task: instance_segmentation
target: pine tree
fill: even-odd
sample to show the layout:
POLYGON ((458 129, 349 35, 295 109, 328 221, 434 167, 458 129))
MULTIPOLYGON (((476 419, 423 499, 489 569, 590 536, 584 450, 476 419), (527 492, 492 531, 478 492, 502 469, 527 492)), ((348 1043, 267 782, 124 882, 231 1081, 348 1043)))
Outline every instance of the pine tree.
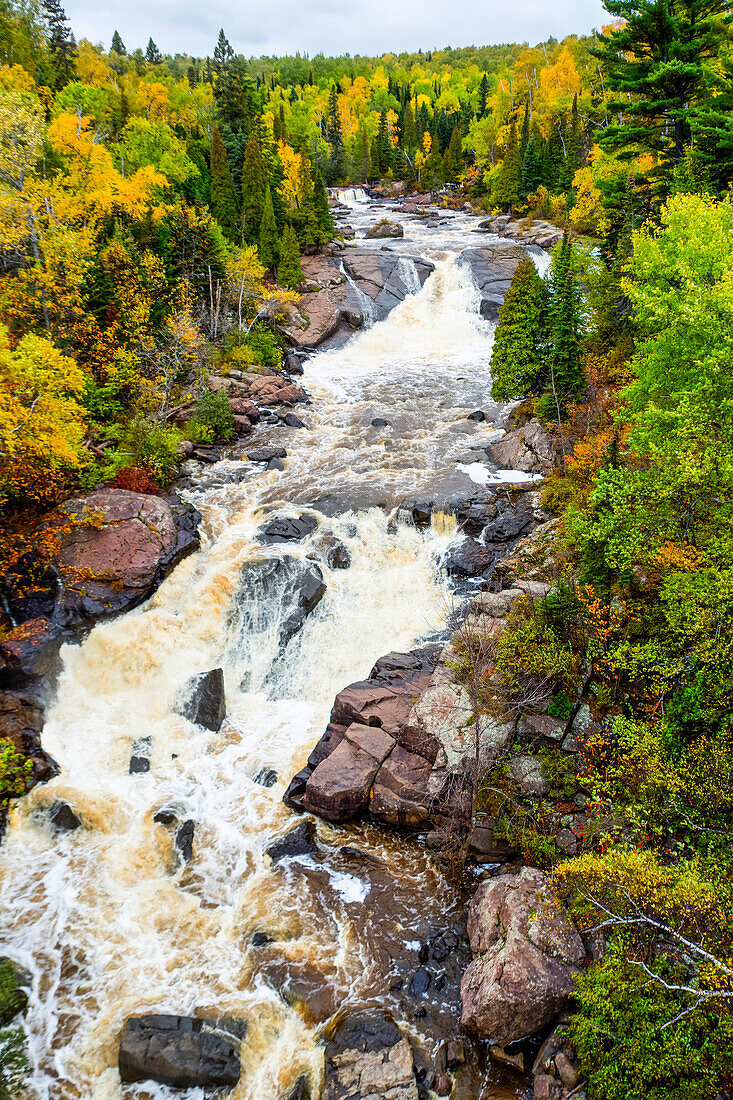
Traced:
POLYGON ((59 0, 43 0, 41 5, 49 30, 49 50, 51 57, 54 87, 57 91, 75 78, 75 60, 76 48, 74 40, 65 11, 59 0))
POLYGON ((189 65, 187 71, 187 78, 190 88, 194 89, 198 86, 199 80, 199 76, 196 68, 192 65, 189 65))
POLYGON ((371 174, 371 165, 370 144, 367 130, 363 120, 360 120, 357 132, 355 144, 355 154, 356 168, 359 174, 357 178, 367 184, 371 174))
POLYGON ((496 177, 492 193, 492 200, 499 207, 510 212, 519 199, 522 164, 516 130, 516 125, 514 119, 511 123, 504 153, 504 157, 496 177))
POLYGON ((529 140, 530 132, 530 111, 528 102, 525 106, 521 135, 520 148, 520 159, 523 161, 529 140))
POLYGON ((271 191, 268 184, 266 191, 259 237, 258 252, 260 261, 267 270, 274 270, 277 258, 277 229, 271 191))
POLYGON ((303 283, 303 274, 300 262, 299 248, 296 234, 292 225, 288 224, 285 228, 281 245, 280 258, 277 275, 279 284, 296 290, 303 283))
POLYGON ((496 401, 508 401, 531 394, 539 388, 543 376, 547 333, 547 291, 533 261, 527 257, 519 263, 500 309, 491 361, 492 385, 492 398, 496 401))
POLYGON ((232 241, 237 240, 239 220, 237 196, 226 150, 217 126, 213 131, 211 151, 211 211, 225 234, 232 241))
POLYGON ((392 166, 393 160, 393 153, 389 130, 389 126, 385 109, 381 108, 379 124, 376 140, 376 146, 378 162, 375 166, 378 167, 380 175, 384 175, 389 171, 392 166))
POLYGON ((320 172, 316 172, 313 191, 313 200, 316 217, 319 228, 325 236, 327 241, 333 239, 334 229, 334 224, 328 201, 328 197, 324 182, 320 172))
POLYGON ((418 140, 414 115, 409 99, 404 106, 403 114, 402 135, 402 146, 405 151, 410 154, 417 148, 418 140))
POLYGON ((221 27, 219 34, 217 45, 214 50, 214 66, 219 74, 234 57, 234 52, 222 28, 221 27))
POLYGON ((607 86, 620 97, 608 107, 619 118, 599 132, 598 142, 604 150, 619 152, 626 159, 633 158, 640 150, 652 152, 657 162, 649 174, 650 182, 660 179, 662 195, 668 188, 673 165, 680 163, 690 142, 690 111, 704 95, 709 82, 714 80, 712 59, 716 58, 727 35, 730 18, 727 0, 679 0, 673 5, 667 0, 605 0, 606 11, 623 22, 606 35, 598 35, 592 53, 603 62, 607 75, 607 86))
POLYGON ((422 181, 425 187, 431 191, 436 191, 442 188, 445 182, 445 173, 444 162, 439 150, 439 142, 435 140, 425 161, 422 171, 422 181))
POLYGON ((480 119, 486 115, 488 100, 488 91, 489 89, 487 75, 484 71, 479 87, 479 98, 477 116, 480 119))
POLYGON ((150 65, 157 65, 161 63, 163 59, 161 54, 157 46, 150 36, 146 50, 145 57, 146 62, 150 65))
POLYGON ((125 56, 127 52, 123 42, 117 30, 115 30, 111 42, 111 50, 121 56, 125 56))
POLYGON ((268 178, 261 147, 254 134, 248 140, 244 153, 241 176, 241 186, 243 229, 244 238, 251 243, 256 243, 262 219, 268 178))
POLYGON ((569 401, 579 396, 586 384, 580 357, 581 300, 575 276, 571 240, 566 229, 560 247, 553 259, 549 308, 549 378, 546 386, 549 407, 553 401, 562 413, 569 401))
POLYGON ((529 138, 523 161, 522 170, 521 195, 524 199, 530 194, 535 194, 542 181, 542 170, 539 158, 537 154, 534 136, 529 138))
POLYGON ((445 178, 447 182, 456 182, 463 169, 462 144, 460 129, 456 126, 453 130, 448 148, 444 158, 444 166, 445 178))

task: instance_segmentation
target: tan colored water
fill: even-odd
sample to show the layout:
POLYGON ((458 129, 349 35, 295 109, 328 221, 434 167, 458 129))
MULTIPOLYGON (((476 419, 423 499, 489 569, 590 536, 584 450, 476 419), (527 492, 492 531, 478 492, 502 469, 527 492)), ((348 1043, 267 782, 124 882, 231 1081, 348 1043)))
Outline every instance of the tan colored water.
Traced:
MULTIPOLYGON (((439 517, 424 534, 368 504, 394 505, 452 468, 451 455, 465 446, 466 411, 487 404, 491 328, 479 320, 471 282, 446 251, 425 288, 345 349, 313 358, 304 380, 315 403, 304 412, 308 431, 260 429, 262 441, 282 440, 289 452, 284 473, 257 473, 234 458, 197 474, 191 497, 204 515, 204 547, 180 565, 146 606, 94 630, 82 646, 65 647, 63 668, 43 743, 62 768, 60 776, 16 805, 0 855, 0 925, 3 951, 33 972, 35 985, 27 1020, 34 1071, 31 1095, 56 1100, 171 1096, 165 1086, 121 1086, 115 1065, 123 1020, 132 1013, 212 1011, 248 1020, 242 1077, 233 1100, 280 1100, 303 1071, 320 1083, 323 1027, 337 1010, 384 1006, 431 1047, 459 1010, 454 1000, 436 998, 429 1019, 421 1020, 395 981, 416 968, 418 943, 459 920, 462 901, 418 841, 397 838, 365 824, 335 831, 318 823, 324 856, 269 866, 262 849, 295 822, 281 801, 284 788, 323 730, 334 695, 344 684, 367 675, 377 656, 406 648, 440 626, 446 597, 436 561, 455 531, 451 517, 439 517), (287 611, 254 585, 242 587, 248 561, 283 550, 259 547, 252 538, 265 510, 324 499, 351 501, 360 508, 320 522, 345 542, 353 558, 350 570, 326 572, 328 595, 279 658, 276 629, 287 611), (187 676, 220 665, 225 669, 228 717, 219 735, 199 730, 172 712, 174 696, 187 676), (180 867, 170 831, 152 820, 162 806, 196 822, 193 862, 180 867), (57 798, 68 801, 84 826, 68 836, 51 834, 42 810, 57 798), (127 774, 134 743, 142 737, 151 738, 151 771, 141 775, 127 774), (242 622, 257 607, 268 608, 259 632, 243 631, 242 622), (279 780, 270 790, 252 782, 262 767, 275 769, 279 780), (267 931, 275 942, 258 949, 251 945, 254 931, 267 931), (389 430, 369 427, 375 414, 391 421, 389 430)), ((516 1095, 491 1080, 476 1070, 475 1097, 516 1095)), ((471 424, 470 432, 481 439, 492 426, 471 424)), ((291 551, 302 556, 310 550, 307 542, 291 551)))

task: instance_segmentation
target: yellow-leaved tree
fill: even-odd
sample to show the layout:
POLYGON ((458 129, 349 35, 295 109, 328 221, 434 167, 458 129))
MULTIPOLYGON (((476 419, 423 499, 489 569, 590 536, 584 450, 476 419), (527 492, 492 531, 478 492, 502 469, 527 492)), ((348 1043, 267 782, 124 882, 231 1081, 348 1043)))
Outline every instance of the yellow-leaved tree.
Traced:
POLYGON ((0 502, 15 504, 44 503, 52 501, 63 487, 66 475, 81 466, 84 454, 84 410, 80 402, 85 378, 74 360, 64 355, 46 339, 33 334, 26 335, 15 348, 11 347, 7 327, 0 327, 0 502))

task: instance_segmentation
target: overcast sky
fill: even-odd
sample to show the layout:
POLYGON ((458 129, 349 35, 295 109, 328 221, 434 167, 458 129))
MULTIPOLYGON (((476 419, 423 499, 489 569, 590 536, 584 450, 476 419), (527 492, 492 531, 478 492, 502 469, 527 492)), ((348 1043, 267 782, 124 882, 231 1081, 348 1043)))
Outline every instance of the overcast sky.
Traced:
POLYGON ((307 53, 378 55, 385 52, 428 50, 448 45, 457 46, 529 41, 531 45, 552 35, 559 39, 571 33, 584 34, 608 21, 599 0, 463 0, 361 0, 360 4, 343 0, 227 0, 118 0, 110 4, 95 0, 66 0, 65 7, 76 36, 109 45, 113 30, 118 29, 128 50, 146 46, 150 35, 163 52, 210 56, 222 26, 236 52, 249 56, 307 53))

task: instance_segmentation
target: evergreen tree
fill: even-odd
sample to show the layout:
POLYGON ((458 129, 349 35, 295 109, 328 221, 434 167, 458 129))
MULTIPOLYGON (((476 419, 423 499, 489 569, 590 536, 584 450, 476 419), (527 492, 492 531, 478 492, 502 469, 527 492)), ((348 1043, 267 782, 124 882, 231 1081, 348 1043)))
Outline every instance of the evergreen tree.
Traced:
POLYGON ((258 250, 260 261, 267 270, 274 270, 277 258, 277 229, 272 199, 271 189, 268 184, 266 191, 259 237, 258 250))
POLYGON ((190 88, 194 89, 198 86, 199 78, 197 70, 193 65, 189 65, 187 71, 187 78, 190 88))
POLYGON ((489 89, 487 75, 484 71, 479 87, 479 98, 477 116, 480 119, 486 115, 488 100, 488 91, 489 89))
POLYGON ((327 171, 329 183, 333 185, 340 183, 347 177, 347 163, 346 152, 344 147, 338 98, 338 92, 336 84, 332 84, 329 96, 326 130, 326 135, 330 148, 330 156, 327 171))
POLYGON ((402 135, 402 147, 408 153, 413 153, 418 144, 418 140, 414 114, 409 99, 404 106, 403 114, 402 135))
POLYGON ((444 168, 445 178, 447 182, 456 182, 463 169, 462 144, 460 129, 456 126, 453 130, 448 148, 444 158, 444 168))
POLYGON ((527 256, 518 266, 500 309, 491 360, 492 398, 496 401, 508 401, 531 394, 539 388, 543 376, 547 334, 547 290, 532 260, 527 256))
POLYGON ((76 48, 74 40, 65 11, 59 0, 42 0, 41 6, 48 26, 49 34, 49 49, 53 74, 54 86, 57 91, 75 78, 75 60, 76 48))
POLYGON ((358 126, 355 144, 355 167, 358 174, 356 178, 365 183, 369 180, 371 173, 371 163, 370 146, 368 134, 365 123, 362 118, 358 126))
POLYGON ((720 70, 717 77, 714 90, 691 109, 689 119, 696 157, 721 194, 733 183, 733 59, 723 57, 720 62, 720 70))
POLYGON ((377 163, 374 167, 378 167, 380 175, 384 175, 389 171, 392 166, 393 160, 393 153, 386 111, 383 107, 380 114, 379 126, 376 139, 377 163))
POLYGON ((234 52, 222 28, 221 27, 219 34, 217 45, 214 50, 214 66, 219 74, 234 57, 234 52))
POLYGON ((444 162, 439 149, 439 145, 436 140, 431 147, 430 152, 425 161, 422 171, 422 181, 425 187, 431 191, 436 191, 441 189, 445 182, 445 173, 444 162))
POLYGON ((296 290, 303 283, 303 274, 300 262, 299 248, 296 234, 292 225, 288 224, 285 228, 281 245, 280 260, 278 267, 278 282, 282 285, 296 290))
POLYGON ((673 165, 680 162, 690 141, 690 113, 713 77, 711 59, 715 58, 728 32, 730 17, 727 0, 646 0, 605 0, 606 11, 624 22, 614 27, 608 35, 598 35, 593 53, 605 66, 609 90, 620 94, 608 107, 619 118, 599 132, 599 143, 603 149, 617 152, 628 160, 641 151, 651 152, 657 163, 649 174, 650 181, 660 180, 662 195, 668 188, 673 165))
POLYGON ((523 161, 529 140, 530 132, 530 111, 528 102, 525 106, 521 135, 520 148, 520 159, 523 161))
POLYGON ((157 46, 150 36, 146 50, 145 57, 146 62, 150 65, 157 65, 161 63, 163 59, 161 54, 157 46))
POLYGON ((546 386, 548 408, 552 408, 553 402, 562 412, 569 402, 580 395, 586 383, 580 358, 581 301, 574 270, 572 246, 569 234, 566 229, 560 247, 553 259, 553 267, 550 289, 549 318, 549 375, 546 386))
POLYGON ((253 244, 257 241, 263 214, 268 178, 260 144, 253 134, 248 141, 245 148, 241 176, 241 186, 243 229, 243 238, 253 244))
POLYGON ((210 205, 213 214, 226 236, 233 241, 238 238, 238 207, 237 196, 226 150, 216 125, 213 132, 210 161, 211 165, 211 198, 210 205))
POLYGON ((328 201, 328 197, 324 182, 320 172, 316 172, 313 191, 313 199, 314 207, 317 223, 319 228, 325 236, 326 241, 333 239, 334 229, 334 224, 328 201))
POLYGON ((111 42, 111 50, 121 56, 125 56, 127 52, 123 42, 117 30, 115 30, 111 42))
POLYGON ((523 198, 530 194, 535 194, 542 181, 542 169, 536 149, 535 141, 534 137, 530 137, 523 160, 522 171, 521 193, 523 198))
POLYGON ((496 177, 492 193, 492 200, 501 208, 510 212, 519 199, 522 163, 520 156, 519 143, 517 137, 515 120, 512 120, 507 140, 503 159, 496 177))

